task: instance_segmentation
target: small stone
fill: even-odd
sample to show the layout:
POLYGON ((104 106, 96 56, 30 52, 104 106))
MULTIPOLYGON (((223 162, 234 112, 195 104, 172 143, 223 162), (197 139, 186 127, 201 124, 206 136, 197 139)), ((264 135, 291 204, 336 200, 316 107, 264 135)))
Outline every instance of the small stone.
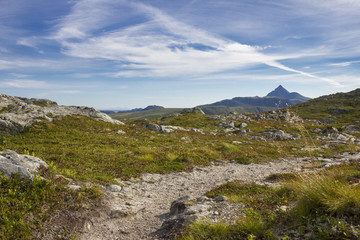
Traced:
POLYGON ((121 192, 123 188, 121 186, 113 184, 114 185, 110 185, 106 187, 107 189, 108 190, 112 192, 121 192))
POLYGON ((81 189, 81 186, 77 185, 68 185, 68 188, 72 190, 77 191, 81 189))
POLYGON ((241 123, 238 127, 240 128, 244 128, 248 126, 246 123, 241 123))
POLYGON ((217 196, 214 198, 215 203, 216 202, 221 202, 226 201, 229 199, 225 196, 221 195, 217 196))
POLYGON ((130 215, 128 212, 121 210, 113 210, 112 212, 111 210, 110 217, 111 218, 121 218, 126 217, 130 215))
POLYGON ((204 196, 200 196, 202 197, 199 197, 195 200, 198 202, 204 202, 209 200, 209 198, 204 196))

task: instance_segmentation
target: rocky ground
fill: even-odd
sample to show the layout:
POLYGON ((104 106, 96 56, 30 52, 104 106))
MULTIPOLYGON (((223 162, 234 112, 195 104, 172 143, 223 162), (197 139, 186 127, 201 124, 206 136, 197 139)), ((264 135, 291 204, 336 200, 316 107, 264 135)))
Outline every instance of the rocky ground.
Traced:
MULTIPOLYGON (((202 196, 208 191, 221 184, 237 179, 245 182, 270 185, 265 179, 269 174, 280 173, 309 171, 301 166, 308 165, 314 161, 308 158, 294 158, 270 163, 244 165, 232 163, 195 168, 191 173, 183 172, 164 175, 154 174, 147 174, 138 179, 132 179, 132 181, 119 181, 118 185, 107 186, 104 200, 105 210, 94 218, 89 218, 82 230, 79 240, 112 239, 132 240, 137 239, 167 239, 170 230, 174 230, 175 225, 184 221, 205 217, 215 222, 221 219, 232 220, 235 211, 242 206, 229 204, 221 197, 210 200, 202 196), (175 208, 185 200, 193 201, 193 205, 185 209, 175 208)), ((353 159, 360 159, 360 154, 350 155, 346 154, 341 157, 329 159, 316 159, 326 167, 353 159)))

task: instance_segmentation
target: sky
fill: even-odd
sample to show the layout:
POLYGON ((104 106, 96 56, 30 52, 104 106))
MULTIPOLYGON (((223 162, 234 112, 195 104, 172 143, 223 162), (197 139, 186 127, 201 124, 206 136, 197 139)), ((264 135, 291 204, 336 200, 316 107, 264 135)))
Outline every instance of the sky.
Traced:
POLYGON ((193 107, 235 97, 264 96, 280 84, 291 92, 295 91, 312 98, 338 92, 347 92, 360 87, 360 0, 272 0, 148 0, 144 1, 128 0, 0 0, 0 93, 16 96, 51 99, 62 105, 77 105, 94 107, 98 109, 127 109, 157 105, 168 107, 193 107))

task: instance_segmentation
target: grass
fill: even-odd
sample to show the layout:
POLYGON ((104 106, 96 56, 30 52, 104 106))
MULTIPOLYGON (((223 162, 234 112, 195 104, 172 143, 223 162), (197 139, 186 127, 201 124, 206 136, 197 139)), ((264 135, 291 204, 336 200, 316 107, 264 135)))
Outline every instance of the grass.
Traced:
POLYGON ((308 174, 292 174, 270 175, 268 179, 279 181, 282 186, 277 188, 242 183, 244 182, 236 181, 224 184, 207 193, 210 198, 219 195, 226 195, 231 202, 245 204, 236 224, 230 224, 224 223, 214 224, 204 221, 195 222, 194 225, 188 227, 178 239, 186 240, 191 239, 306 239, 360 239, 360 189, 359 185, 360 177, 360 163, 356 161, 352 163, 335 166, 319 172, 308 174), (290 210, 285 211, 281 210, 283 206, 290 210))
MULTIPOLYGON (((87 188, 83 188, 78 192, 72 191, 65 187, 63 183, 55 180, 54 176, 47 172, 46 176, 48 180, 42 180, 39 176, 34 178, 32 183, 26 180, 22 179, 15 175, 10 179, 0 174, 0 205, 1 209, 0 216, 0 231, 1 239, 35 239, 35 236, 45 231, 44 227, 49 220, 57 210, 78 211, 84 202, 88 204, 90 200, 98 197, 100 193, 95 187, 87 188)), ((66 233, 64 237, 71 237, 71 233, 66 233)))
MULTIPOLYGON (((160 121, 168 121, 168 124, 186 127, 195 127, 203 130, 206 134, 178 131, 168 134, 158 134, 150 130, 143 129, 144 122, 136 120, 127 121, 126 125, 121 126, 84 117, 67 117, 49 122, 44 121, 33 126, 25 133, 15 136, 0 136, 0 149, 11 149, 21 153, 30 152, 56 167, 58 172, 66 176, 82 181, 88 181, 100 183, 112 183, 114 178, 126 179, 138 176, 145 172, 154 173, 165 173, 175 171, 185 171, 190 170, 196 165, 206 165, 212 162, 234 160, 240 163, 262 162, 288 156, 306 154, 300 150, 304 143, 303 139, 291 142, 277 141, 262 142, 250 140, 246 136, 236 135, 227 136, 219 130, 220 122, 208 116, 199 114, 187 114, 182 116, 164 119, 160 121), (218 130, 218 135, 207 134, 213 130, 218 130), (126 134, 115 134, 120 128, 126 134), (234 141, 246 142, 247 143, 234 145, 234 141)), ((254 129, 251 134, 259 136, 266 127, 272 128, 276 123, 269 121, 260 123, 252 122, 250 127, 254 129)), ((332 154, 339 150, 334 146, 323 150, 322 154, 332 154)), ((285 126, 286 131, 298 131, 290 126, 285 126)))

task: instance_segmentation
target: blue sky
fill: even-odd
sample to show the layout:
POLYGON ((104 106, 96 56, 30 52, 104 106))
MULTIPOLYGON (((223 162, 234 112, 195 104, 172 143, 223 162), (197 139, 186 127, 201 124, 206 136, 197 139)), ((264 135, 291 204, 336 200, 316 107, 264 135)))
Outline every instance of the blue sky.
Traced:
POLYGON ((121 109, 143 107, 153 104, 169 107, 189 107, 241 96, 263 96, 281 84, 290 91, 296 91, 308 97, 316 97, 327 94, 350 91, 360 87, 360 0, 328 0, 324 1, 304 0, 183 0, 179 1, 159 0, 136 1, 126 0, 59 0, 55 1, 37 0, 0 0, 0 92, 10 95, 52 99, 63 105, 84 105, 102 109, 121 109))

